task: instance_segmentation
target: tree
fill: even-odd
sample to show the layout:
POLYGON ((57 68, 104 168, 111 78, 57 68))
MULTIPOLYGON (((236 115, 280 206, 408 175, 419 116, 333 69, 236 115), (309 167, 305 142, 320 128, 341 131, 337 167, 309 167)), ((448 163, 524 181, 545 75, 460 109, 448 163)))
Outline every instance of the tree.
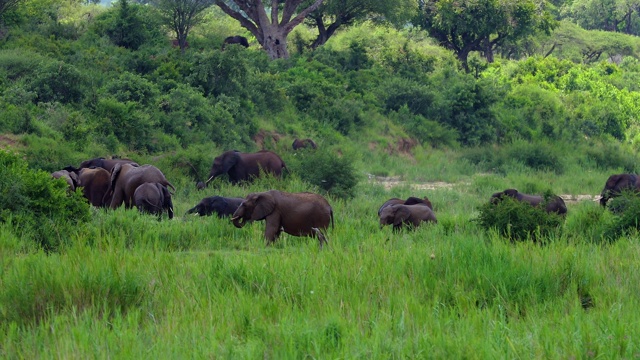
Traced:
MULTIPOLYGON (((310 12, 306 19, 309 24, 317 29, 319 34, 310 46, 314 49, 324 44, 335 32, 338 28, 348 26, 359 20, 372 19, 377 19, 394 23, 400 24, 409 20, 415 9, 415 2, 412 0, 399 0, 395 1, 381 0, 326 0, 314 11, 310 12)), ((313 0, 307 0, 305 3, 310 4, 313 0)))
POLYGON ((471 51, 481 51, 488 62, 493 62, 493 54, 496 47, 507 41, 511 41, 532 35, 540 31, 549 33, 555 25, 544 5, 536 0, 515 0, 511 1, 489 0, 419 0, 420 14, 418 18, 419 25, 426 29, 441 45, 454 51, 465 70, 469 71, 467 60, 471 51))
POLYGON ((638 35, 638 12, 640 12, 640 0, 575 0, 568 8, 568 16, 583 28, 590 30, 603 30, 615 32, 623 32, 629 34, 638 35))
POLYGON ((154 4, 161 13, 164 23, 168 25, 175 32, 178 45, 183 53, 187 46, 187 36, 192 27, 203 21, 203 14, 205 9, 212 5, 214 0, 155 0, 154 4))
POLYGON ((302 6, 304 10, 297 12, 304 0, 284 0, 284 2, 276 0, 271 1, 270 11, 271 15, 269 19, 267 11, 261 0, 215 0, 215 4, 220 7, 222 11, 240 22, 241 26, 249 30, 256 38, 271 59, 282 58, 288 58, 289 54, 287 48, 287 38, 290 32, 305 19, 309 13, 315 10, 319 7, 323 0, 311 0, 314 2, 308 6, 302 6), (282 14, 279 13, 282 7, 282 14))

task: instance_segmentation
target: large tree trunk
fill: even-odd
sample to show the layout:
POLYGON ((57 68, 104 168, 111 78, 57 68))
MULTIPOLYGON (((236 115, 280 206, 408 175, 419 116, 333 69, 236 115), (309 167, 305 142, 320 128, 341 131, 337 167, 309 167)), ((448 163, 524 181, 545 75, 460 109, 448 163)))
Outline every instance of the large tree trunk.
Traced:
POLYGON ((262 41, 263 48, 267 53, 271 59, 284 58, 288 58, 289 56, 287 45, 287 38, 288 34, 284 29, 277 26, 270 25, 263 27, 263 43, 262 41))

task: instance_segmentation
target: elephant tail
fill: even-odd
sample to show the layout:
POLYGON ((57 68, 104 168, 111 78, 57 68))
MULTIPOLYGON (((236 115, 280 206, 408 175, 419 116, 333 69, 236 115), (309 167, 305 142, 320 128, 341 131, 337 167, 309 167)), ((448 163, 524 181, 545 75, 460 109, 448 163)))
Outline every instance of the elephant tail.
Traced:
POLYGON ((334 228, 334 218, 333 211, 334 210, 330 209, 330 214, 331 224, 331 228, 334 228))

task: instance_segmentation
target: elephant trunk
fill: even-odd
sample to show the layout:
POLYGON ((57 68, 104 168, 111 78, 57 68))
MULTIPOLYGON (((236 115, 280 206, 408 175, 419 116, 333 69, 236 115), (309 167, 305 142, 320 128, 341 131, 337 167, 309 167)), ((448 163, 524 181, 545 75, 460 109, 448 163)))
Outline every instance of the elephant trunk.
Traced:
POLYGON ((186 215, 191 214, 197 211, 197 207, 194 207, 188 210, 187 211, 185 214, 186 215))
POLYGON ((244 224, 245 226, 247 222, 245 218, 241 216, 233 216, 231 219, 235 227, 240 228, 244 227, 244 224))

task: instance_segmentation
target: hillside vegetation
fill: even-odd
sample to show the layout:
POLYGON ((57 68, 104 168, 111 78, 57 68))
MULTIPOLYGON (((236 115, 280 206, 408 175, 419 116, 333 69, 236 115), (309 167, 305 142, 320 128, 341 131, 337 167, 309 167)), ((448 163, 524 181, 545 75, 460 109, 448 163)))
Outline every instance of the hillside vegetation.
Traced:
MULTIPOLYGON (((583 29, 562 17, 554 31, 499 48, 492 63, 478 53, 470 53, 467 72, 453 53, 441 47, 420 28, 363 21, 335 33, 324 45, 309 49, 318 34, 304 23, 289 36, 289 58, 272 60, 246 31, 216 8, 208 9, 204 21, 190 31, 185 51, 172 45, 172 33, 162 26, 154 7, 130 3, 128 8, 63 3, 49 13, 40 11, 45 2, 28 1, 0 28, 0 326, 0 358, 558 358, 631 358, 640 353, 639 326, 640 247, 637 222, 640 200, 625 196, 609 210, 595 202, 610 174, 639 171, 637 148, 640 138, 640 42, 632 35, 583 29), (52 181, 49 173, 97 156, 119 156, 159 167, 174 186, 175 219, 160 219, 131 209, 106 210, 90 206, 78 191, 69 193, 63 181, 52 181), (324 194, 333 208, 336 223, 327 230, 328 245, 320 250, 317 239, 282 235, 273 246, 265 246, 263 220, 237 230, 228 219, 182 215, 206 196, 241 197, 270 189, 324 194), (231 148, 242 151, 274 150, 288 166, 282 180, 268 176, 239 186, 218 178, 200 192, 194 184, 206 179, 214 157, 231 148), (439 223, 396 232, 380 226, 376 212, 388 198, 429 197, 439 223), (511 203, 491 214, 490 196, 509 187, 531 194, 562 195, 568 206, 567 216, 548 219, 543 211, 528 212, 511 203), (223 39, 236 33, 249 37, 250 47, 232 45, 221 50, 223 39), (312 138, 319 149, 292 150, 294 138, 312 138), (520 224, 513 224, 510 211, 518 211, 520 224)), ((577 17, 578 7, 562 13, 577 17)))

